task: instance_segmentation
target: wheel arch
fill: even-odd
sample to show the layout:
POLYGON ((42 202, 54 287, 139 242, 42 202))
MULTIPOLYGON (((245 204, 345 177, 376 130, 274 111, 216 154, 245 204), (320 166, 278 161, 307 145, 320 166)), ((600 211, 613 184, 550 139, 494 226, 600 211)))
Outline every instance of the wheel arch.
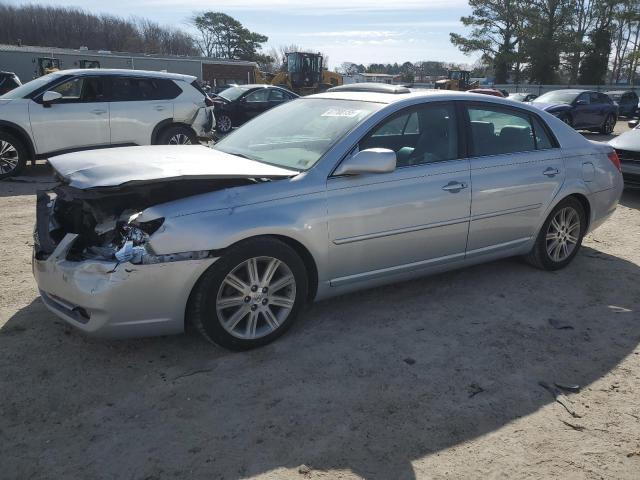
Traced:
POLYGON ((4 120, 0 120, 0 131, 4 131, 13 135, 17 138, 22 141, 29 154, 29 158, 28 160, 35 161, 36 154, 34 145, 28 133, 22 127, 18 125, 4 120))

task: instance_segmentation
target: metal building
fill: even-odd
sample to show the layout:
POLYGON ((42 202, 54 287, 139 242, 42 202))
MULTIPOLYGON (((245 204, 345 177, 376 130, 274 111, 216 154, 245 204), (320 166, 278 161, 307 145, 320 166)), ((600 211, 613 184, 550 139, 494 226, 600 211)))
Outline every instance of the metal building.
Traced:
POLYGON ((0 70, 16 72, 23 84, 44 74, 50 69, 103 68, 113 68, 160 71, 192 75, 203 81, 208 82, 213 86, 231 83, 246 84, 255 82, 254 71, 257 66, 255 62, 199 57, 176 56, 89 50, 85 48, 73 49, 46 47, 7 45, 0 44, 0 70))

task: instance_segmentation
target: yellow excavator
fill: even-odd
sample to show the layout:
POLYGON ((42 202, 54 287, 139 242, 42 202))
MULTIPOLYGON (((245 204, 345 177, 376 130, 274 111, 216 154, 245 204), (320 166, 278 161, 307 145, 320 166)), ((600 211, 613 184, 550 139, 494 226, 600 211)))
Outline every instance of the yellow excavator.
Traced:
POLYGON ((435 83, 435 88, 438 89, 461 91, 465 91, 479 87, 479 82, 470 82, 470 71, 456 70, 448 70, 447 79, 437 80, 435 83))
POLYGON ((323 58, 321 54, 302 52, 290 52, 285 54, 283 69, 270 79, 266 73, 256 71, 255 74, 256 83, 265 83, 282 86, 300 95, 307 95, 322 92, 332 87, 342 85, 343 81, 341 75, 337 73, 328 71, 323 65, 323 58))

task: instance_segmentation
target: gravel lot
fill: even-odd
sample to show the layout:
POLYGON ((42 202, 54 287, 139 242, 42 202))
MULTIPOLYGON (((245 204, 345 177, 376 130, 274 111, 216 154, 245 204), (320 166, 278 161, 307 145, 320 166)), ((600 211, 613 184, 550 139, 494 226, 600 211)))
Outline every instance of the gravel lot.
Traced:
POLYGON ((514 258, 314 304, 288 334, 269 347, 246 353, 232 353, 210 346, 193 333, 172 337, 113 342, 88 340, 48 312, 38 298, 30 267, 36 191, 51 181, 46 165, 39 165, 18 181, 0 182, 0 455, 0 478, 182 479, 191 478, 333 479, 492 478, 638 479, 640 461, 640 192, 626 192, 613 218, 586 239, 583 249, 570 267, 557 273, 540 272, 514 258), (581 391, 559 397, 565 408, 539 382, 580 384, 581 391))

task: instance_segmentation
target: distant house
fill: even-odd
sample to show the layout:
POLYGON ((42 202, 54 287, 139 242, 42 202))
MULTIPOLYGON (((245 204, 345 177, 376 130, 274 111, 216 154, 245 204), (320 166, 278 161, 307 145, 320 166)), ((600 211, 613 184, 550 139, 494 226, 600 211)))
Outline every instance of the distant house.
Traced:
POLYGON ((255 82, 254 71, 258 64, 249 61, 182 56, 88 50, 85 46, 78 49, 68 49, 47 47, 7 45, 0 44, 0 70, 15 72, 24 83, 43 75, 49 71, 58 69, 97 68, 128 69, 159 71, 192 75, 212 85, 223 85, 232 83, 245 84, 255 82))

